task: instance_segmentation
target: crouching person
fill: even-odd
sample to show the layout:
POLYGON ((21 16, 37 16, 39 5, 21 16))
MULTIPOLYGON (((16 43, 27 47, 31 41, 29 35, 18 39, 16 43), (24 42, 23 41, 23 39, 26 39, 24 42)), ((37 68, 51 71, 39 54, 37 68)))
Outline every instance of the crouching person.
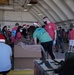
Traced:
POLYGON ((8 75, 7 74, 11 69, 11 61, 12 51, 10 46, 6 44, 5 43, 5 38, 1 33, 0 36, 0 74, 4 75, 8 75))

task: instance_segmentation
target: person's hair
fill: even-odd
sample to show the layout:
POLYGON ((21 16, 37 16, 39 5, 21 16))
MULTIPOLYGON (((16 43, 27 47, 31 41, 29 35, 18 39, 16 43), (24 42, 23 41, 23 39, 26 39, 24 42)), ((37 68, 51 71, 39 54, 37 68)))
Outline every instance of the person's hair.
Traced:
POLYGON ((68 30, 71 31, 73 29, 71 28, 68 30))
POLYGON ((28 28, 28 32, 31 34, 33 34, 36 28, 35 26, 31 26, 28 28))
POLYGON ((16 23, 15 26, 19 26, 19 23, 16 23))
POLYGON ((44 26, 46 25, 42 25, 42 28, 46 27, 44 26))
POLYGON ((24 37, 25 39, 27 35, 26 31, 25 27, 21 33, 24 37))
POLYGON ((8 27, 6 26, 5 25, 2 29, 2 32, 6 31, 4 29, 8 27))
POLYGON ((62 29, 62 31, 65 31, 65 29, 62 29))
POLYGON ((43 19, 48 18, 46 15, 44 18, 43 16, 43 19))
POLYGON ((69 74, 74 75, 74 58, 70 58, 66 60, 65 61, 64 63, 60 69, 60 73, 63 73, 58 75, 62 75, 71 75, 69 74))

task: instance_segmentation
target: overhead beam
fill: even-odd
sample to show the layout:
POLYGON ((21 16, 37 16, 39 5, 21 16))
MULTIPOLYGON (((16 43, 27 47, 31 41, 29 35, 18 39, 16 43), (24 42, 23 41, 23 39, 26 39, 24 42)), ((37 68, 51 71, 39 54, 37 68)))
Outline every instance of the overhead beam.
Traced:
POLYGON ((61 8, 60 9, 68 18, 69 19, 73 19, 74 17, 74 15, 68 8, 64 3, 64 1, 60 0, 53 0, 53 2, 59 7, 57 8, 61 8))
MULTIPOLYGON (((55 13, 62 19, 60 20, 67 20, 68 18, 57 5, 51 0, 44 0, 55 13)), ((58 0, 56 0, 56 1, 57 1, 58 0)))
POLYGON ((32 8, 29 12, 31 15, 37 19, 37 23, 38 21, 42 26, 43 24, 42 20, 38 17, 37 12, 33 9, 32 8))
MULTIPOLYGON (((41 2, 41 1, 38 2, 38 4, 40 4, 44 11, 43 11, 46 14, 46 16, 48 16, 51 15, 52 18, 53 18, 54 20, 51 21, 54 21, 55 20, 55 23, 56 21, 61 21, 61 18, 50 8, 47 3, 43 1, 41 2), (47 14, 48 14, 48 15, 47 14)), ((40 7, 39 7, 40 8, 40 7)), ((49 18, 50 18, 50 17, 49 18)))
POLYGON ((48 12, 45 8, 44 10, 44 8, 39 2, 36 6, 46 15, 43 15, 43 17, 46 16, 48 16, 49 20, 52 21, 56 22, 56 21, 53 16, 49 13, 48 12))
POLYGON ((68 6, 73 12, 74 14, 74 1, 72 0, 64 0, 65 2, 68 6))
POLYGON ((37 4, 38 2, 38 0, 31 0, 30 3, 31 4, 37 4))
POLYGON ((9 4, 9 0, 0 0, 0 5, 8 5, 9 4))

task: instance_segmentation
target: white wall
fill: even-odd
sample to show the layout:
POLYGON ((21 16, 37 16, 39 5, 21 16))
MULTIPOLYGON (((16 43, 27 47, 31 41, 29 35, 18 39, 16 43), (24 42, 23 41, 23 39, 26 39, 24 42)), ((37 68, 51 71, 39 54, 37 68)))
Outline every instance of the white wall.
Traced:
MULTIPOLYGON (((29 12, 18 12, 18 11, 3 11, 3 13, 2 14, 0 14, 0 20, 2 20, 3 21, 2 28, 4 25, 10 26, 10 31, 15 24, 16 22, 19 23, 20 25, 23 25, 24 24, 32 25, 33 24, 33 22, 36 22, 36 19, 29 12)), ((0 13, 1 13, 1 12, 0 13)))
POLYGON ((5 12, 1 11, 0 12, 0 26, 3 25, 2 19, 3 21, 4 17, 3 19, 3 13, 5 12))

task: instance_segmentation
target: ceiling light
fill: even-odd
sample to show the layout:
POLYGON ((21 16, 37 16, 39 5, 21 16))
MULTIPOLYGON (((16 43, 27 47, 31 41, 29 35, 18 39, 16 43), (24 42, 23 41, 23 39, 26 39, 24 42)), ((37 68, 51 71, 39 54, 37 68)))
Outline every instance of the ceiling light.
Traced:
POLYGON ((42 16, 41 12, 40 14, 37 15, 42 16))
POLYGON ((27 4, 27 6, 32 6, 32 4, 27 4))
POLYGON ((29 11, 26 9, 24 9, 24 11, 29 11))
POLYGON ((30 0, 30 4, 37 4, 38 2, 38 0, 30 0))

